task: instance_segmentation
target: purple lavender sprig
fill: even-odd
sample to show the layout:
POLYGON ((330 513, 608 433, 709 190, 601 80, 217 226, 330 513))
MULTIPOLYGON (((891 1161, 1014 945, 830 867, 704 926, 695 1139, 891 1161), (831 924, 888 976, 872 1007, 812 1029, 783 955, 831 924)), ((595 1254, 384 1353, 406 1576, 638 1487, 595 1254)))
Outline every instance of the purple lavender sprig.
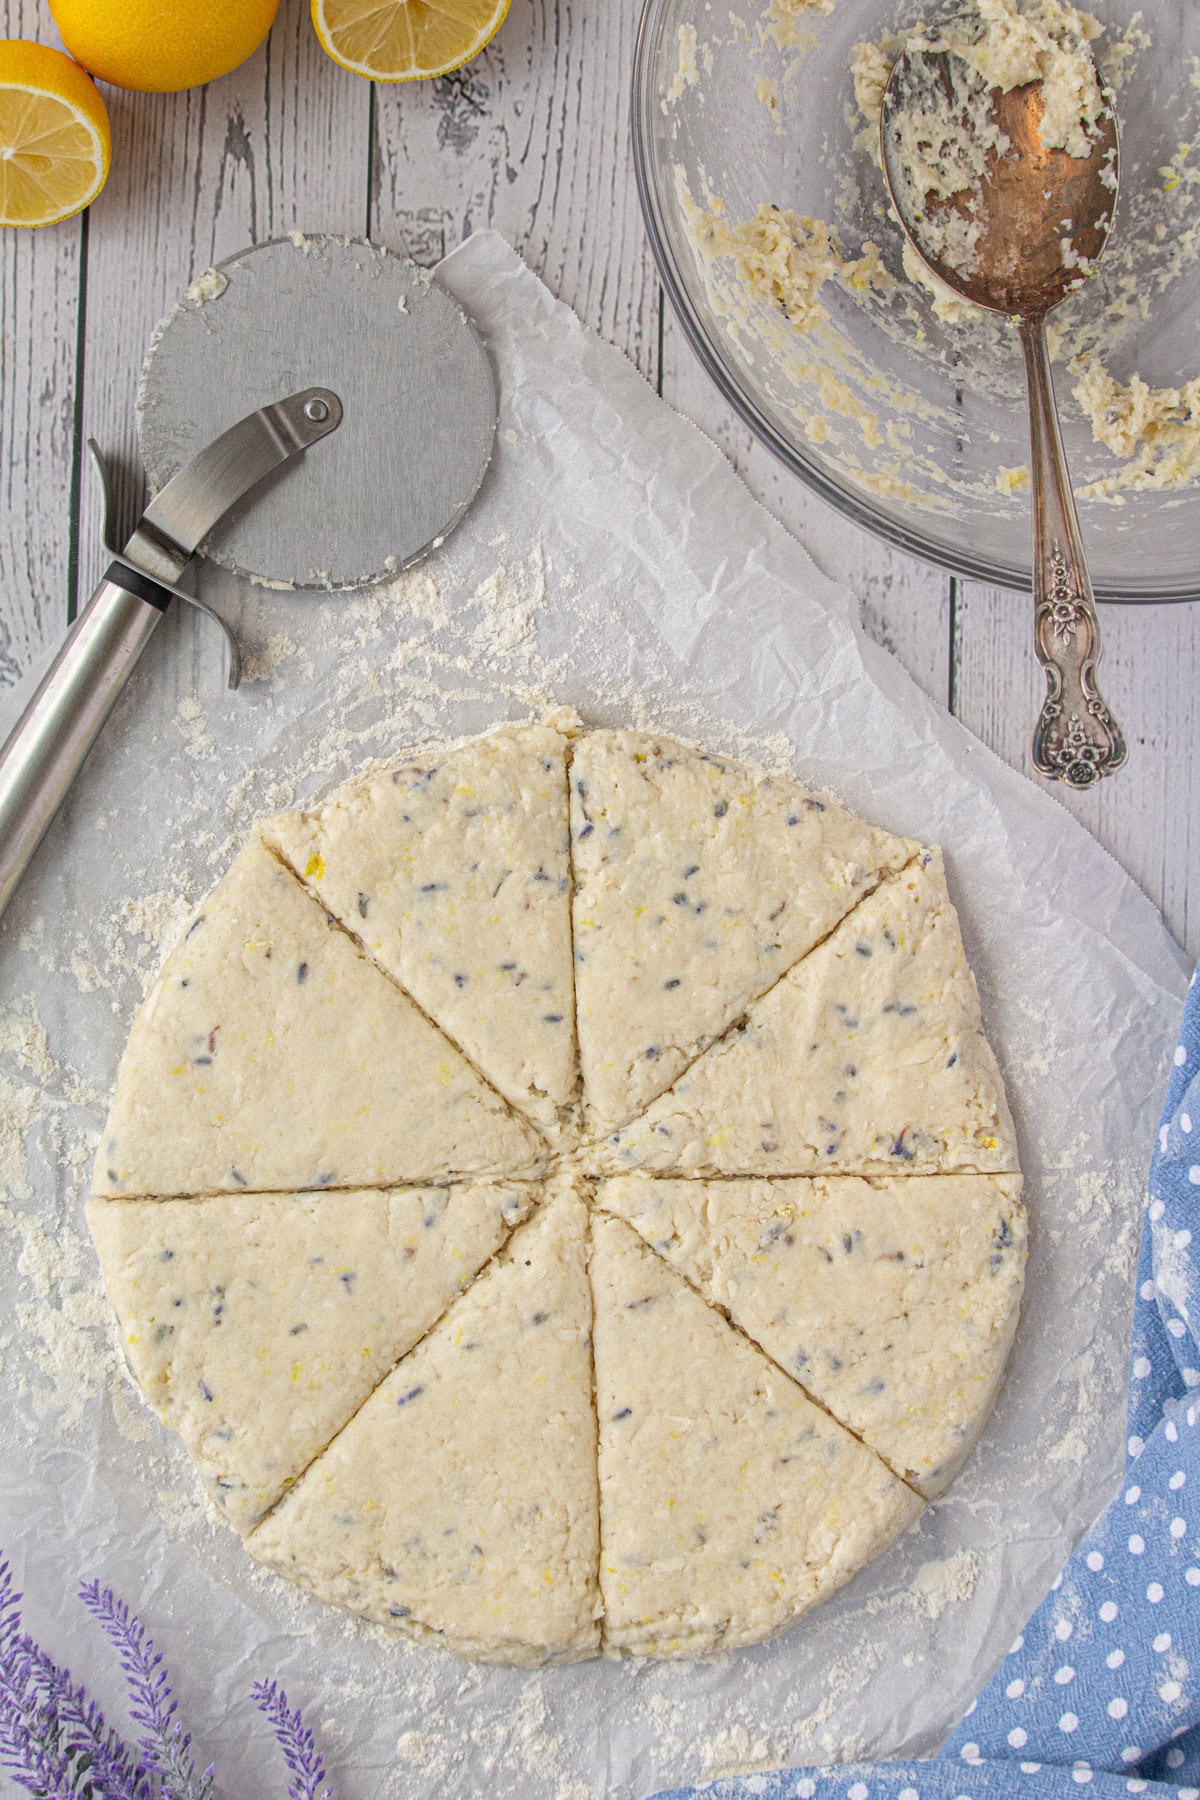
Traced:
MULTIPOLYGON (((161 1655, 126 1604, 94 1581, 80 1586, 81 1601, 115 1647, 129 1688, 131 1717, 144 1733, 134 1751, 107 1725, 100 1709, 24 1630, 9 1563, 0 1556, 0 1768, 36 1800, 212 1800, 214 1769, 196 1775, 189 1734, 183 1729, 161 1655)), ((323 1761, 298 1709, 290 1711, 284 1691, 274 1681, 254 1684, 251 1695, 271 1723, 292 1778, 288 1800, 333 1800, 323 1761)))
POLYGON ((19 1676, 12 1685, 6 1680, 0 1724, 0 1765, 22 1789, 42 1800, 68 1800, 72 1793, 72 1773, 55 1740, 52 1720, 19 1676))
POLYGON ((190 1751, 191 1736, 183 1729, 161 1655, 125 1602, 115 1597, 110 1587, 102 1590, 97 1580, 80 1587, 80 1599, 115 1647, 130 1692, 130 1716, 144 1733, 139 1742, 145 1774, 159 1776, 165 1800, 209 1800, 215 1775, 212 1765, 198 1778, 190 1751))
POLYGON ((57 1743, 49 1744, 45 1728, 44 1705, 31 1682, 19 1610, 20 1595, 14 1592, 10 1567, 6 1560, 0 1564, 0 1764, 26 1792, 56 1796, 65 1791, 63 1784, 69 1772, 64 1766, 57 1743))
POLYGON ((332 1786, 325 1785, 326 1771, 311 1730, 305 1727, 300 1709, 289 1711, 286 1693, 274 1682, 254 1682, 250 1691, 259 1708, 269 1719, 289 1770, 294 1778, 288 1785, 289 1800, 333 1800, 332 1786))
POLYGON ((152 1800, 150 1786, 119 1736, 108 1727, 99 1708, 21 1627, 19 1595, 13 1591, 11 1570, 7 1562, 0 1562, 0 1762, 20 1787, 33 1794, 82 1800, 152 1800))
POLYGON ((69 1791, 98 1800, 153 1800, 152 1789, 144 1771, 116 1732, 109 1728, 98 1705, 87 1698, 85 1687, 74 1685, 68 1671, 61 1669, 38 1645, 26 1638, 31 1670, 41 1687, 58 1729, 60 1747, 71 1766, 77 1785, 69 1791))
POLYGON ((10 1567, 6 1560, 0 1564, 0 1763, 27 1792, 58 1793, 64 1771, 55 1745, 53 1751, 43 1742, 41 1708, 36 1691, 32 1691, 24 1648, 19 1609, 20 1595, 14 1592, 10 1567))

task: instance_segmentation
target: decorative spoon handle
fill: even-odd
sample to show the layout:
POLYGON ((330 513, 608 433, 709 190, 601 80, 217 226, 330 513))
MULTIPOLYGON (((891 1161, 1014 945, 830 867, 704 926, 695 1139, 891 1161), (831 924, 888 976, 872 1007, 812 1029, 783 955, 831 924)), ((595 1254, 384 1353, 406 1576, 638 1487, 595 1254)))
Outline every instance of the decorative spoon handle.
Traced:
POLYGON ((1035 651, 1046 675, 1047 695, 1032 741, 1032 761, 1037 772, 1079 790, 1121 767, 1127 756, 1126 739, 1098 690, 1095 672, 1101 657, 1101 635, 1058 424, 1043 318, 1026 315, 1019 325, 1029 398, 1034 547, 1033 578, 1035 651))

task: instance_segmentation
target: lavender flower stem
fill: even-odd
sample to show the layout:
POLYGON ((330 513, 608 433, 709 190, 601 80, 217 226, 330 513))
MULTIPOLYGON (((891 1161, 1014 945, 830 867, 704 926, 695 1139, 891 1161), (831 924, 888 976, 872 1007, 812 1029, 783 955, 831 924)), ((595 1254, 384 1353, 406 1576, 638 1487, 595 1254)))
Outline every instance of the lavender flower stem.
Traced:
POLYGON ((300 1709, 289 1711, 286 1693, 274 1682, 254 1682, 251 1692, 259 1708, 269 1719, 289 1770, 293 1777, 288 1788, 289 1800, 333 1800, 333 1788, 325 1784, 326 1771, 311 1730, 305 1727, 300 1709))
POLYGON ((129 1688, 131 1717, 141 1729, 139 1769, 148 1779, 156 1776, 161 1780, 163 1800, 208 1800, 213 1787, 213 1770, 197 1776, 190 1751, 191 1739, 176 1716, 177 1708, 160 1653, 125 1603, 94 1581, 82 1585, 79 1596, 115 1648, 129 1688))
MULTIPOLYGON (((134 1750, 107 1724, 99 1707, 24 1629, 10 1565, 0 1555, 0 1769, 37 1800, 212 1800, 214 1777, 212 1766, 197 1776, 189 1736, 183 1727, 161 1655, 126 1603, 95 1581, 81 1585, 79 1598, 115 1648, 129 1689, 131 1718, 143 1733, 134 1750)), ((253 1684, 252 1696, 271 1724, 290 1774, 289 1800, 334 1800, 322 1758, 298 1708, 289 1710, 286 1693, 274 1682, 253 1684)))

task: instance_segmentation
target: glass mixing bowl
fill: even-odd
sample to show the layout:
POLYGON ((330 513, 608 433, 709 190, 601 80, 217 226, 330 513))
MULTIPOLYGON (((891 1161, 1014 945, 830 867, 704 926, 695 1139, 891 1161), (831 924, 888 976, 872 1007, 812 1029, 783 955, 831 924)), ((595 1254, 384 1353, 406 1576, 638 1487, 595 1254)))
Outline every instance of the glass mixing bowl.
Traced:
MULTIPOLYGON (((969 323, 943 323, 901 270, 902 233, 891 216, 849 73, 855 45, 947 10, 928 0, 837 0, 827 15, 796 0, 756 0, 742 18, 730 0, 647 0, 636 46, 633 106, 635 163, 645 218, 662 279, 688 339, 735 411, 794 473, 856 522, 927 561, 1001 586, 1029 588, 1030 558, 1027 427, 1021 362, 1015 329, 975 308, 969 323), (704 215, 738 228, 764 203, 829 224, 845 258, 878 245, 885 274, 862 285, 827 279, 817 295, 822 318, 802 333, 775 302, 753 295, 732 258, 703 250, 704 215)), ((1170 0, 1095 0, 1092 9, 1107 28, 1095 47, 1101 68, 1115 79, 1121 136, 1121 186, 1114 231, 1097 275, 1050 317, 1060 329, 1055 386, 1097 597, 1136 603, 1200 598, 1200 480, 1162 491, 1120 484, 1129 465, 1097 441, 1074 393, 1070 358, 1092 350, 1122 384, 1135 372, 1153 387, 1177 386, 1200 375, 1200 6, 1170 0)))

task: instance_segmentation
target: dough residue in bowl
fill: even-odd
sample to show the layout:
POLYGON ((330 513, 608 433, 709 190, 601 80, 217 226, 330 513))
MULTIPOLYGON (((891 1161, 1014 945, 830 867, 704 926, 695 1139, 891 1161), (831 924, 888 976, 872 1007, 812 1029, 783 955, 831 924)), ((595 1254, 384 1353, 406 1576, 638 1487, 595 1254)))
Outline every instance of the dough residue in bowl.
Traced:
MULTIPOLYGON (((832 295, 849 294, 892 341, 965 367, 993 365, 1008 329, 944 285, 895 229, 864 238, 856 255, 833 220, 790 208, 777 196, 740 218, 733 215, 713 180, 694 193, 681 166, 675 167, 676 194, 708 302, 750 363, 779 371, 775 387, 811 442, 829 444, 855 485, 936 510, 982 494, 959 469, 949 469, 910 422, 929 413, 915 394, 857 353, 833 316, 832 295), (929 315, 954 331, 951 350, 932 345, 929 315)), ((1122 381, 1111 370, 1130 325, 1146 317, 1152 291, 1166 289, 1200 257, 1200 226, 1167 209, 1200 181, 1191 141, 1183 142, 1105 255, 1103 303, 1055 314, 1051 352, 1076 378, 1071 393, 1098 446, 1115 460, 1112 467, 1079 483, 1079 496, 1121 505, 1127 492, 1180 490, 1200 480, 1200 437, 1195 378, 1156 387, 1132 369, 1122 381)), ((1040 79, 1046 101, 1041 131, 1046 146, 1081 155, 1103 102, 1103 82, 1119 87, 1149 38, 1136 17, 1120 39, 1104 38, 1103 81, 1094 60, 1105 28, 1093 15, 1062 0, 976 0, 944 25, 932 19, 855 44, 847 67, 860 126, 853 144, 878 169, 881 100, 892 65, 910 42, 953 50, 975 77, 1005 89, 1040 79)), ((833 1, 773 0, 759 22, 758 38, 791 55, 782 79, 760 77, 755 89, 786 130, 790 77, 818 40, 801 21, 833 11, 833 1)), ((921 165, 933 192, 961 190, 963 170, 921 165)), ((872 181, 866 162, 840 182, 858 212, 861 183, 872 181)), ((988 493, 1012 494, 999 466, 987 478, 988 493)), ((970 262, 970 222, 959 249, 970 262)), ((1065 263, 1075 254, 1068 237, 1062 246, 1065 263)), ((1200 59, 1191 84, 1200 93, 1200 59)))

